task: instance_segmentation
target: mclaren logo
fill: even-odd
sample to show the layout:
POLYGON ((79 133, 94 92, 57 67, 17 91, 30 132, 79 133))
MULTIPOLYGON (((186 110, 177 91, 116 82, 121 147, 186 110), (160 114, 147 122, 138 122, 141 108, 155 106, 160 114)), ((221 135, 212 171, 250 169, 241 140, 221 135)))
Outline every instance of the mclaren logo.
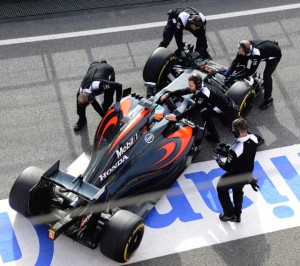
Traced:
POLYGON ((113 172, 122 164, 129 158, 128 156, 124 155, 121 159, 117 161, 114 165, 105 172, 99 176, 99 179, 102 181, 107 177, 113 172))
POLYGON ((120 158, 134 143, 138 138, 138 133, 137 133, 131 137, 125 144, 116 151, 117 157, 118 158, 120 158))
POLYGON ((153 142, 154 138, 154 135, 151 133, 150 133, 146 135, 145 138, 145 142, 149 143, 148 144, 152 142, 153 142))

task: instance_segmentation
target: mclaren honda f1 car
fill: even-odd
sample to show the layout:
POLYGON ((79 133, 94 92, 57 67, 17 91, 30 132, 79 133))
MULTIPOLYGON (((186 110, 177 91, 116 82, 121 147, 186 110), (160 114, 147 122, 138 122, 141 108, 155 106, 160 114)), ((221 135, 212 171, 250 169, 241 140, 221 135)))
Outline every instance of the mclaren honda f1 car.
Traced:
MULTIPOLYGON (((183 119, 175 123, 165 119, 164 115, 171 112, 183 112, 193 104, 190 95, 183 96, 178 103, 168 102, 163 107, 157 103, 166 90, 164 89, 149 99, 133 94, 129 90, 121 101, 121 112, 117 113, 112 106, 101 121, 96 131, 92 148, 90 152, 82 155, 70 165, 66 171, 60 170, 58 161, 46 171, 33 166, 26 169, 21 173, 12 186, 9 196, 9 204, 16 211, 24 216, 43 217, 43 223, 49 225, 49 238, 55 240, 59 235, 63 234, 93 249, 100 245, 101 252, 106 256, 118 262, 125 262, 134 254, 142 241, 144 230, 144 224, 143 219, 149 212, 159 198, 148 197, 152 193, 163 192, 180 176, 197 152, 196 140, 203 137, 204 128, 197 126, 189 120, 183 119)), ((187 82, 188 75, 183 74, 186 78, 177 81, 181 83, 187 82)), ((184 84, 177 84, 175 88, 184 84)))
MULTIPOLYGON (((237 69, 230 78, 226 78, 222 75, 227 69, 227 68, 209 59, 202 59, 197 52, 193 52, 193 47, 189 45, 185 45, 185 50, 181 52, 181 56, 177 56, 178 53, 174 52, 162 47, 156 49, 148 59, 143 70, 143 78, 145 82, 153 83, 157 86, 148 86, 147 93, 149 98, 163 88, 180 79, 183 74, 190 74, 193 72, 200 73, 207 87, 213 86, 219 89, 233 100, 239 108, 239 116, 246 117, 252 108, 254 100, 263 90, 263 80, 260 74, 257 73, 252 77, 236 80, 232 77, 245 71, 246 66, 241 65, 237 67, 237 69)), ((181 87, 177 87, 177 89, 181 89, 187 86, 187 83, 181 87)), ((174 86, 170 86, 175 90, 174 86)))

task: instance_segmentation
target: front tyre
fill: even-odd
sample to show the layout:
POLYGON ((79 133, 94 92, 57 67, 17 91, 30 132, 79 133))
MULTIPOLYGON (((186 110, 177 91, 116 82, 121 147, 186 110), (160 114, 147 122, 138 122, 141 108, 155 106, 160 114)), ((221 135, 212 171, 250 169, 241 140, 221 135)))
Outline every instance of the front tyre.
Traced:
POLYGON ((144 232, 144 224, 143 219, 139 216, 131 212, 124 210, 120 210, 112 216, 108 222, 107 227, 102 236, 100 244, 100 249, 103 254, 111 259, 121 263, 127 262, 134 254, 139 246, 142 240, 144 232))
POLYGON ((158 47, 148 59, 144 67, 143 72, 143 78, 145 82, 153 82, 157 84, 157 86, 161 88, 165 86, 171 81, 168 77, 168 74, 170 74, 172 68, 178 61, 178 57, 174 55, 175 54, 171 51, 163 47, 158 47))
POLYGON ((238 116, 246 117, 250 112, 253 106, 255 95, 255 91, 247 84, 243 81, 237 81, 232 85, 226 93, 226 95, 232 99, 238 106, 239 107, 239 111, 238 116))
POLYGON ((250 112, 253 106, 254 101, 255 97, 255 92, 256 91, 252 90, 245 95, 241 103, 240 104, 239 108, 240 112, 239 111, 239 116, 246 117, 250 112))

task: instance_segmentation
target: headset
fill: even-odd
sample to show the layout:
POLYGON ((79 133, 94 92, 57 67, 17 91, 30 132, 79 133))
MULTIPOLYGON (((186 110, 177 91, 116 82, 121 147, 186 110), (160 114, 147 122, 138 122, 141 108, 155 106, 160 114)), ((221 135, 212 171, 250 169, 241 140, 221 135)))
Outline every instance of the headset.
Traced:
POLYGON ((232 126, 231 131, 232 135, 236 138, 239 138, 240 137, 240 133, 239 129, 242 130, 247 131, 248 129, 248 125, 245 119, 241 117, 240 117, 236 119, 232 122, 232 126))
POLYGON ((249 46, 247 45, 245 40, 239 42, 239 46, 244 50, 246 55, 250 53, 251 51, 251 45, 249 41, 249 46))
POLYGON ((203 24, 203 22, 198 14, 192 14, 188 19, 187 21, 189 26, 190 25, 192 24, 195 25, 197 27, 201 27, 203 24))
POLYGON ((192 73, 191 77, 192 77, 193 80, 198 88, 201 86, 202 86, 202 76, 201 78, 200 74, 192 73))

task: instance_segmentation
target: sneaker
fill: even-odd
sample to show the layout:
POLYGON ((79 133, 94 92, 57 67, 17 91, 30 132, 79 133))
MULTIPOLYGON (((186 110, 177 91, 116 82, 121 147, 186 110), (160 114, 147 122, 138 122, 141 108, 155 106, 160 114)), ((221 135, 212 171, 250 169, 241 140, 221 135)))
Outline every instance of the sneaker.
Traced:
POLYGON ((215 143, 219 143, 220 141, 220 139, 218 135, 208 134, 204 136, 206 137, 205 138, 210 141, 215 143))
POLYGON ((259 109, 264 110, 268 109, 273 103, 273 99, 271 96, 270 98, 264 101, 259 107, 259 109))
POLYGON ((222 222, 226 222, 231 221, 232 223, 235 219, 235 216, 234 215, 230 216, 226 216, 225 214, 221 214, 220 213, 219 218, 222 222))
POLYGON ((234 220, 233 218, 232 222, 240 223, 241 221, 241 216, 234 216, 234 220))
POLYGON ((74 127, 74 131, 79 131, 87 124, 87 120, 85 119, 83 119, 79 118, 79 119, 75 125, 74 127))

